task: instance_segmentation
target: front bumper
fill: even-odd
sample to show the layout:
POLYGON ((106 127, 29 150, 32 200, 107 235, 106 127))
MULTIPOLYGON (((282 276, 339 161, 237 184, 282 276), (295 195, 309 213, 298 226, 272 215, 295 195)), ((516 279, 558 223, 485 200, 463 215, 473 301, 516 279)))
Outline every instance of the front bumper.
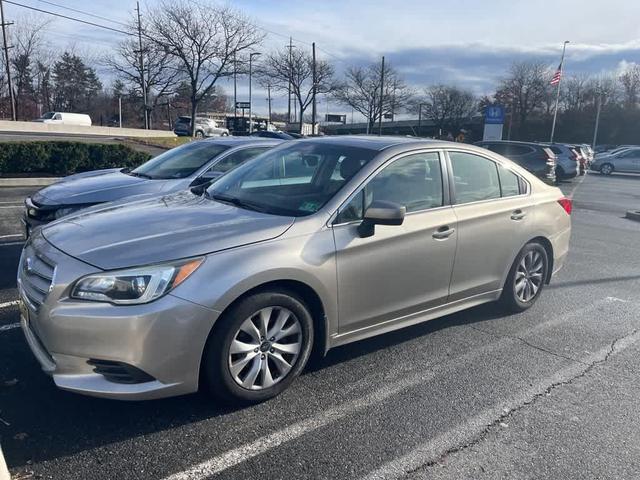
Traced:
POLYGON ((73 300, 68 298, 68 292, 76 279, 89 273, 94 273, 96 269, 70 257, 50 246, 37 232, 26 245, 21 258, 18 285, 22 306, 22 327, 28 344, 45 372, 50 375, 59 388, 93 396, 129 400, 146 400, 195 392, 198 388, 200 363, 205 343, 211 328, 218 316, 217 312, 176 297, 169 294, 153 302, 142 305, 117 306, 106 303, 73 300), (31 281, 23 267, 28 257, 44 255, 55 267, 55 275, 49 291, 40 305, 31 290, 31 281), (135 368, 148 375, 144 382, 122 383, 100 373, 90 362, 95 360, 121 363, 135 368))

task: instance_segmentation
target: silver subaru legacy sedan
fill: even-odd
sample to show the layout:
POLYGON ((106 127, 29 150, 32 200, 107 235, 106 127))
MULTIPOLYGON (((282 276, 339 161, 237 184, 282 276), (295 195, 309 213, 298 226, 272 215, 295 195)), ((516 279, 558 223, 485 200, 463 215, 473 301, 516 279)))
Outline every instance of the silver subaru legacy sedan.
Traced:
POLYGON ((166 194, 200 186, 205 187, 216 179, 245 161, 281 143, 279 140, 244 137, 230 137, 188 143, 163 153, 132 170, 124 168, 102 169, 70 175, 55 183, 40 190, 25 200, 25 209, 23 221, 27 238, 33 228, 78 211, 98 204, 116 201, 135 196, 149 196, 166 194))
POLYGON ((283 144, 247 162, 215 182, 201 196, 188 191, 121 205, 106 205, 65 217, 36 231, 23 249, 18 276, 24 334, 32 351, 59 388, 85 394, 120 399, 149 399, 189 393, 203 388, 224 401, 258 402, 279 394, 300 374, 311 354, 489 302, 498 301, 511 312, 530 308, 565 260, 569 246, 571 201, 511 161, 484 149, 466 145, 405 138, 355 136, 304 140, 283 144))

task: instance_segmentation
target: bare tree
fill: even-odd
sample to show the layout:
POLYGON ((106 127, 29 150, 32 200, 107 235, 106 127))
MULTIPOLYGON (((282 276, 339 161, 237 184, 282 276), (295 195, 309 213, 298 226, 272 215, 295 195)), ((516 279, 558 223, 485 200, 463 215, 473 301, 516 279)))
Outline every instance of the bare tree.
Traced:
POLYGON ((640 65, 634 63, 629 66, 624 73, 620 75, 619 79, 622 86, 624 95, 623 100, 624 106, 633 108, 637 106, 640 99, 640 65))
MULTIPOLYGON (((276 90, 284 92, 291 88, 291 93, 298 105, 299 123, 299 131, 302 132, 304 113, 313 101, 313 59, 311 53, 299 48, 290 50, 287 48, 268 55, 262 64, 258 66, 257 71, 264 84, 268 83, 276 90)), ((316 60, 316 95, 331 93, 336 88, 333 80, 334 72, 333 65, 323 60, 316 60)))
MULTIPOLYGON (((174 2, 162 0, 157 7, 148 12, 149 26, 147 37, 176 59, 178 67, 186 77, 190 90, 191 117, 195 120, 198 105, 202 99, 215 92, 216 83, 222 78, 232 75, 234 56, 240 56, 246 51, 260 44, 264 36, 250 20, 231 8, 202 2, 192 3, 181 0, 174 2)), ((195 121, 192 122, 192 135, 195 131, 195 121)))
POLYGON ((424 89, 425 96, 414 101, 411 111, 416 112, 418 108, 417 105, 422 103, 425 116, 431 120, 439 130, 451 129, 455 131, 459 130, 463 123, 469 119, 478 109, 478 103, 472 92, 453 86, 438 84, 424 89))
POLYGON ((518 118, 520 129, 524 129, 529 118, 534 112, 544 106, 546 100, 549 105, 549 91, 548 86, 549 82, 548 67, 543 61, 525 61, 515 63, 511 65, 508 76, 501 82, 495 96, 499 103, 512 106, 518 118))
POLYGON ((182 72, 177 66, 175 57, 159 45, 145 37, 143 40, 144 72, 141 67, 138 39, 128 38, 120 42, 115 51, 115 55, 110 55, 102 59, 103 64, 110 68, 124 84, 138 99, 142 99, 145 88, 148 96, 148 110, 151 115, 162 100, 174 93, 176 88, 182 79, 182 72))
POLYGON ((400 111, 408 105, 413 95, 412 91, 405 83, 392 66, 387 63, 384 68, 384 88, 382 94, 382 109, 380 103, 382 72, 382 61, 365 67, 351 67, 346 72, 344 81, 336 89, 333 95, 337 102, 351 107, 363 115, 367 119, 369 131, 382 116, 400 111))
POLYGON ((16 20, 14 28, 10 32, 10 42, 12 46, 10 61, 13 75, 15 79, 14 84, 15 94, 16 116, 24 118, 35 115, 34 105, 37 101, 35 94, 33 77, 35 72, 33 70, 44 55, 44 43, 47 27, 51 24, 51 20, 37 15, 25 15, 16 20))
POLYGON ((561 97, 566 110, 579 111, 584 107, 587 99, 588 89, 590 80, 588 76, 584 75, 575 75, 565 79, 561 93, 561 97))

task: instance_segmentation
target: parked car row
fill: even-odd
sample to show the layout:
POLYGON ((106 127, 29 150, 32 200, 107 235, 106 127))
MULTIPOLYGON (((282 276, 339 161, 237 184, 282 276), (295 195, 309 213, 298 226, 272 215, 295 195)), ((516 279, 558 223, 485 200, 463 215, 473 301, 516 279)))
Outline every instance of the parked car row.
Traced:
POLYGON ((554 171, 553 154, 548 147, 530 147, 523 167, 489 150, 463 144, 398 137, 340 136, 291 141, 255 138, 207 140, 176 148, 131 171, 119 169, 76 175, 44 189, 27 201, 26 221, 33 229, 21 255, 18 274, 22 329, 34 355, 59 388, 93 396, 133 400, 165 397, 207 389, 217 398, 230 402, 259 402, 281 393, 301 373, 313 351, 321 355, 331 348, 496 300, 514 313, 530 308, 565 260, 569 247, 571 203, 558 188, 544 184, 530 170, 544 177, 554 171))
POLYGON ((553 183, 573 178, 579 175, 584 175, 594 158, 593 150, 588 145, 580 144, 547 143, 537 142, 503 141, 484 141, 476 142, 477 145, 505 156, 510 159, 548 183, 553 183))
POLYGON ((605 175, 609 175, 615 172, 624 173, 640 173, 640 146, 623 146, 609 151, 600 153, 596 155, 594 160, 590 167, 593 170, 605 175))

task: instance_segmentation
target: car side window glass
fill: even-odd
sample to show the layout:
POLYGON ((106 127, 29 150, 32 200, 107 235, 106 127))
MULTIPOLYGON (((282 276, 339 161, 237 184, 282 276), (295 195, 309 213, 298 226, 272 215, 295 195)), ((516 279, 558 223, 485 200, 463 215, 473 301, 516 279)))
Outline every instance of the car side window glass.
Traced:
POLYGON ((210 168, 209 171, 226 172, 265 151, 268 150, 268 147, 257 147, 253 148, 249 148, 240 150, 232 153, 210 168))
POLYGON ((378 173, 339 213, 336 223, 342 223, 362 219, 365 208, 375 201, 383 201, 392 202, 405 207, 408 213, 443 206, 443 187, 442 174, 439 154, 434 152, 409 155, 395 161, 378 173))
POLYGON ((451 160, 456 199, 456 204, 460 204, 499 198, 501 197, 501 193, 497 167, 496 163, 486 158, 474 154, 459 152, 449 152, 449 156, 451 160))
POLYGON ((502 197, 516 196, 520 194, 520 186, 519 177, 515 174, 506 168, 501 165, 498 165, 498 171, 502 197))

